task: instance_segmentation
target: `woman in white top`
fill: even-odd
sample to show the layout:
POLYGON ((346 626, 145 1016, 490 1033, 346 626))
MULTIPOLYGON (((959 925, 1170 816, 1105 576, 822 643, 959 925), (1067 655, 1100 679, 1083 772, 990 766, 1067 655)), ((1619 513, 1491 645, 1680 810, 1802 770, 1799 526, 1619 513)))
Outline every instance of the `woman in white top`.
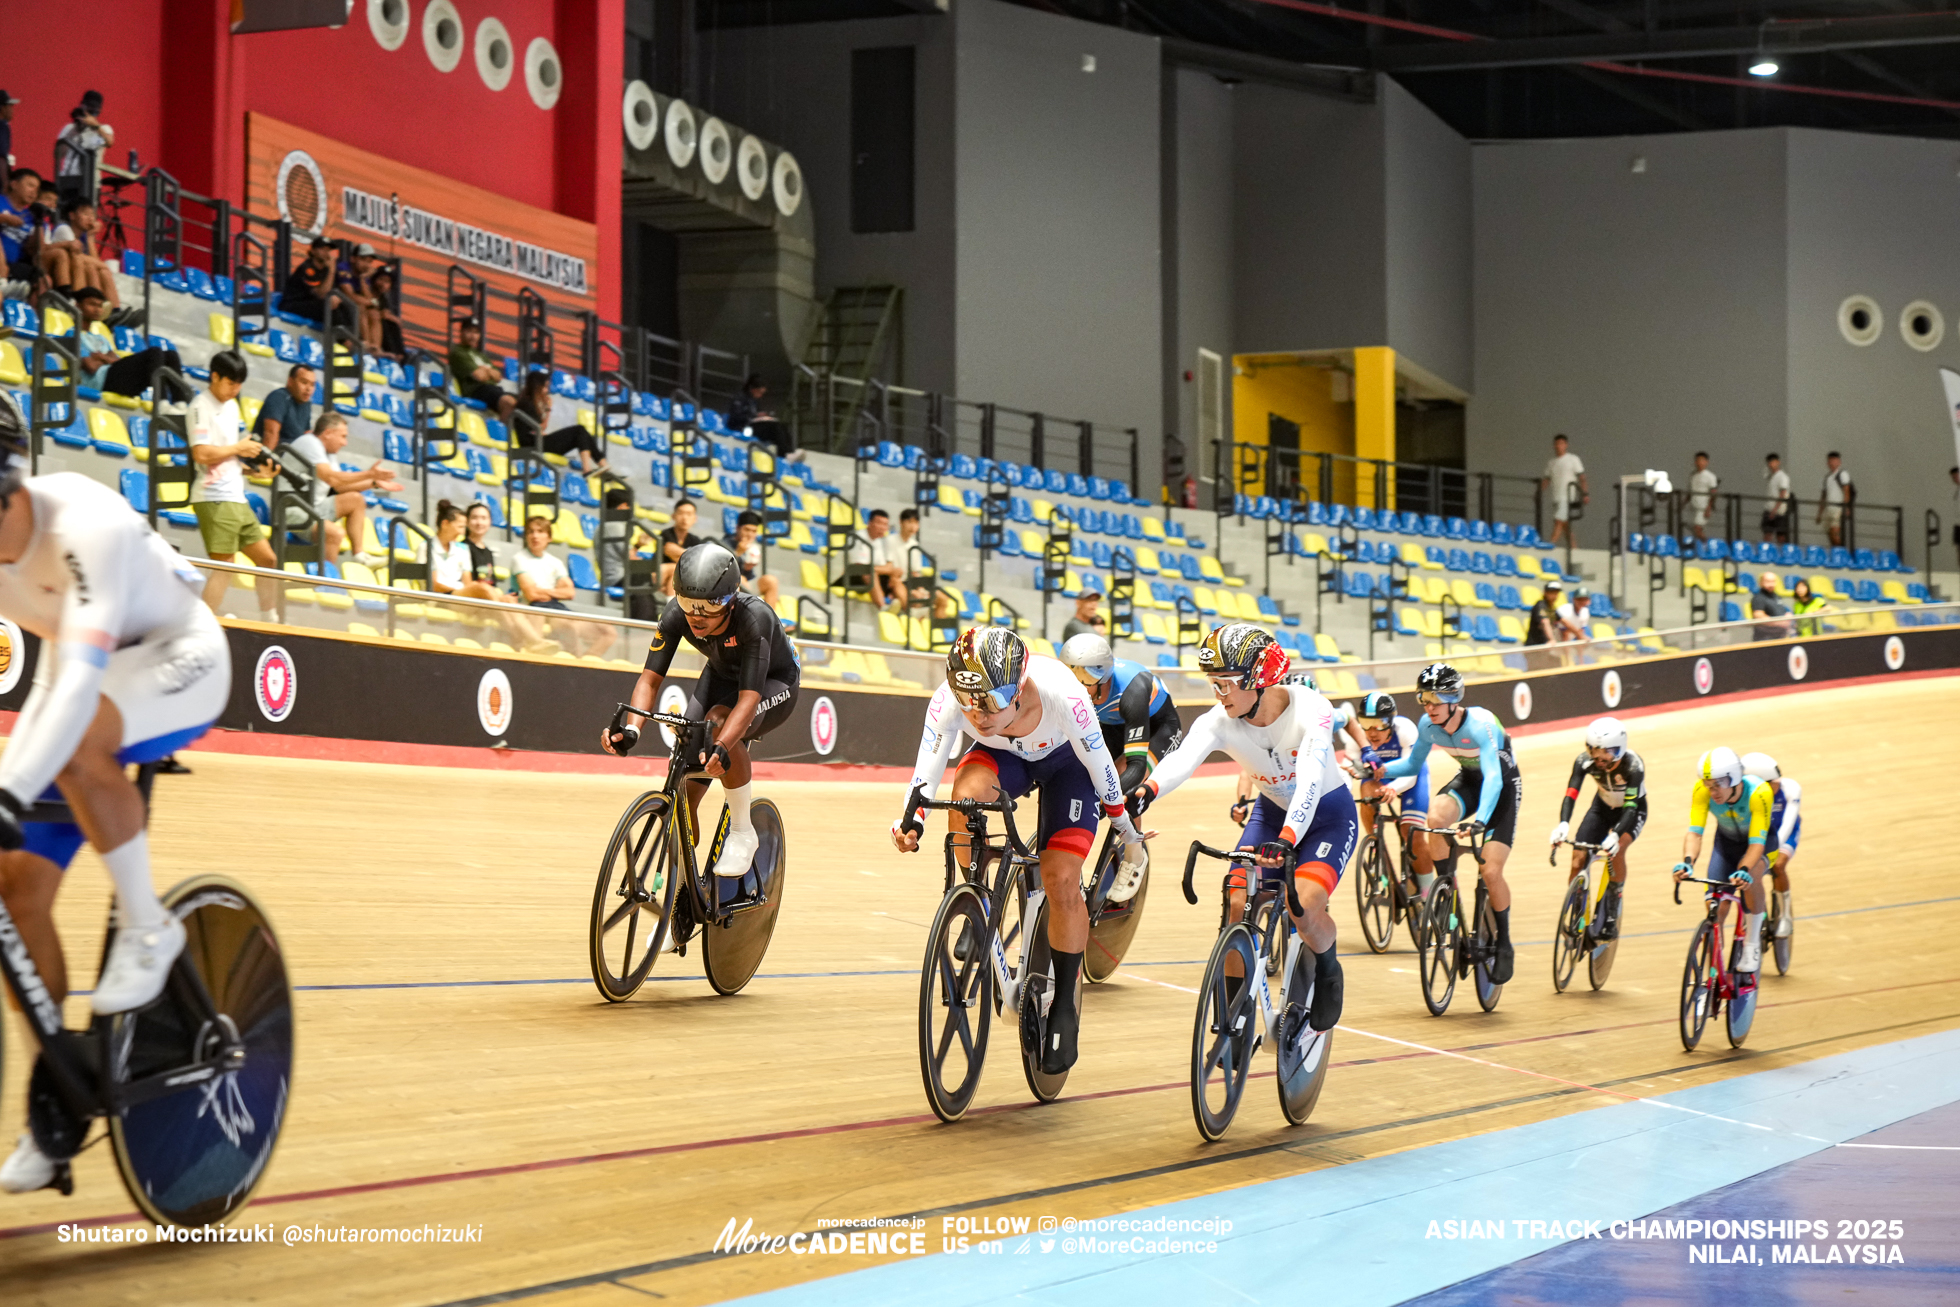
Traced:
POLYGON ((466 518, 463 509, 444 498, 437 505, 435 543, 430 552, 430 586, 434 592, 497 602, 506 598, 484 581, 472 579, 472 551, 463 538, 466 518))

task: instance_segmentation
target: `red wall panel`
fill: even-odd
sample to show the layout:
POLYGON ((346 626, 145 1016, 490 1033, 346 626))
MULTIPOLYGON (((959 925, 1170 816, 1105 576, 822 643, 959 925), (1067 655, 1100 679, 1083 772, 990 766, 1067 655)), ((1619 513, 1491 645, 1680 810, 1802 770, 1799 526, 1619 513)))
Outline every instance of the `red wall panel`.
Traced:
POLYGON ((164 25, 159 0, 92 0, 84 9, 64 4, 5 5, 4 37, 6 57, 0 60, 0 87, 22 100, 13 119, 13 151, 19 164, 48 176, 53 172, 53 140, 86 89, 100 90, 106 98, 103 119, 117 129, 115 161, 124 162, 128 148, 138 149, 145 163, 160 161, 162 133, 158 55, 164 25), (83 23, 106 39, 78 40, 77 26, 83 23))

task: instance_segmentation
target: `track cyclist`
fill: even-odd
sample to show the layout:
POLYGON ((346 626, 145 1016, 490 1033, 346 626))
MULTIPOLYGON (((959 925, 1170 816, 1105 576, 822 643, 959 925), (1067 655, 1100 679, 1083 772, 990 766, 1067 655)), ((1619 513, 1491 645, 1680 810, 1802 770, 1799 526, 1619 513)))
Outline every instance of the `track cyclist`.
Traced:
MULTIPOLYGON (((1548 841, 1555 846, 1572 837, 1570 819, 1585 776, 1592 776, 1596 794, 1578 828, 1576 843, 1604 844, 1610 835, 1617 844, 1610 856, 1610 879, 1600 906, 1602 939, 1616 935, 1627 872, 1626 853, 1643 829, 1648 811, 1643 762, 1628 746, 1628 731, 1618 719, 1604 716, 1591 723, 1586 731, 1584 751, 1575 759, 1562 802, 1559 820, 1548 841)), ((1575 847, 1569 881, 1580 873, 1589 856, 1575 847)))
MULTIPOLYGON (((185 926, 163 907, 152 885, 144 798, 124 769, 126 764, 157 761, 204 735, 225 708, 230 688, 230 653, 218 620, 199 598, 206 581, 111 490, 78 472, 28 477, 27 433, 11 401, 0 397, 0 613, 41 639, 33 685, 0 762, 0 886, 27 952, 56 1004, 67 996, 67 972, 51 909, 64 871, 85 838, 99 852, 114 884, 119 926, 90 1002, 98 1017, 134 1011, 157 999, 186 940, 185 926), (75 823, 26 823, 26 816, 52 783, 72 808, 75 823)), ((26 1193, 54 1183, 59 1166, 26 1133, 0 1170, 0 1190, 26 1193)))
POLYGON ((1746 886, 1742 897, 1747 913, 1742 947, 1734 969, 1738 972, 1758 972, 1761 964, 1761 928, 1765 913, 1765 894, 1762 882, 1767 844, 1773 837, 1771 821, 1774 800, 1768 783, 1745 774, 1741 761, 1731 748, 1716 748, 1701 756, 1691 794, 1691 811, 1681 860, 1672 873, 1677 882, 1691 874, 1702 849, 1705 828, 1712 816, 1717 828, 1709 863, 1709 879, 1726 879, 1746 886))
POLYGON ((1791 933, 1793 922, 1790 894, 1789 870, 1797 851, 1801 830, 1801 786, 1794 779, 1782 776, 1775 760, 1767 754, 1756 752, 1741 756, 1745 774, 1766 783, 1773 793, 1771 824, 1773 838, 1768 856, 1777 900, 1778 915, 1776 938, 1787 938, 1791 933))
MULTIPOLYGON (((675 595, 660 619, 646 662, 629 700, 633 708, 651 710, 682 639, 707 660, 683 713, 689 718, 715 722, 715 742, 708 751, 702 770, 721 781, 731 821, 722 851, 713 869, 716 875, 737 879, 749 870, 759 846, 751 815, 752 766, 746 742, 763 737, 793 716, 800 689, 800 664, 777 616, 763 599, 740 591, 740 566, 733 553, 717 543, 703 543, 688 549, 675 564, 675 595)), ((602 729, 602 748, 621 757, 631 752, 641 736, 638 728, 602 729)), ((690 800, 699 830, 698 811, 706 783, 689 785, 690 800)))
MULTIPOLYGON (((1327 904, 1359 839, 1359 823, 1355 802, 1334 762, 1331 729, 1335 710, 1315 688, 1286 676, 1290 658, 1269 633, 1249 623, 1237 622, 1213 628, 1198 648, 1198 667, 1210 680, 1218 702, 1195 722, 1181 747, 1164 759, 1133 800, 1139 815, 1152 800, 1180 786, 1214 750, 1225 752, 1250 774, 1258 791, 1237 847, 1257 850, 1259 866, 1293 878, 1303 915, 1293 920, 1316 959, 1309 1027, 1317 1032, 1334 1028, 1342 1012, 1343 975, 1336 953, 1336 926, 1327 904)), ((1243 911, 1245 889, 1233 888, 1233 916, 1243 911)))
MULTIPOLYGON (((1088 934, 1087 905, 1082 892, 1082 867, 1093 846, 1097 823, 1104 813, 1126 844, 1143 840, 1125 808, 1118 774, 1083 683, 1057 659, 1032 654, 1017 633, 1003 626, 976 626, 965 631, 947 652, 947 681, 936 690, 926 710, 924 734, 908 796, 932 797, 963 733, 976 741, 960 760, 952 787, 952 798, 992 800, 998 791, 1017 799, 1039 789, 1039 859, 1049 909, 1049 941, 1056 984, 1040 1063, 1045 1074, 1060 1074, 1076 1062, 1080 1014, 1074 1003, 1088 934)), ((924 824, 902 817, 892 825, 892 841, 904 853, 918 850, 924 824)), ((954 832, 965 833, 964 815, 947 813, 954 832)))
MULTIPOLYGON (((1407 828, 1426 825, 1430 793, 1427 762, 1414 774, 1385 781, 1372 778, 1375 769, 1403 757, 1417 740, 1417 726, 1405 716, 1398 715, 1396 699, 1384 691, 1369 691, 1345 728, 1354 741, 1360 799, 1369 801, 1387 792, 1400 796, 1400 822, 1405 840, 1413 837, 1407 828)), ((1432 856, 1427 840, 1416 839, 1411 848, 1419 885, 1407 891, 1410 899, 1426 893, 1434 878, 1432 856)), ((1373 832, 1376 808, 1364 804, 1360 810, 1365 837, 1373 832)))
MULTIPOLYGON (((1057 654, 1087 688, 1112 759, 1119 759, 1119 778, 1126 798, 1142 785, 1163 757, 1177 748, 1182 738, 1182 720, 1164 685, 1141 664, 1116 658, 1106 638, 1092 633, 1081 633, 1065 642, 1057 654)), ((1107 896, 1111 902, 1126 902, 1135 895, 1147 863, 1140 859, 1124 862, 1107 896)))
MULTIPOLYGON (((1433 747, 1457 759, 1459 773, 1429 801, 1429 827, 1488 832, 1481 871, 1497 926, 1497 953, 1490 967, 1490 982, 1500 985, 1509 982, 1515 962, 1509 927, 1510 892, 1504 874, 1522 801, 1522 780, 1501 724, 1488 709, 1462 706, 1463 682, 1459 671, 1447 663, 1436 663, 1424 668, 1417 677, 1417 698, 1426 713, 1413 746, 1399 759, 1385 764, 1376 776, 1383 781, 1419 774, 1433 747)), ((1438 836, 1431 857, 1447 851, 1438 836)))

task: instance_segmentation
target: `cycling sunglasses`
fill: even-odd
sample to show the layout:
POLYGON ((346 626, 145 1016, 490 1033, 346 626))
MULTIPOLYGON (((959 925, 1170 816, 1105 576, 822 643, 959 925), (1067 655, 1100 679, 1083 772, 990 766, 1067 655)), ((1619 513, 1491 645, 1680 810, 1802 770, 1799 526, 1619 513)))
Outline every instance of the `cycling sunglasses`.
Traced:
POLYGON ((1387 718, 1356 717, 1356 724, 1365 731, 1386 731, 1392 729, 1393 723, 1387 718))
POLYGON ((1080 683, 1089 688, 1094 689, 1102 685, 1107 677, 1096 677, 1090 669, 1081 667, 1071 667, 1071 670, 1080 683))
POLYGON ((987 716, 997 715, 1010 707, 1018 694, 1019 686, 1015 685, 989 690, 969 690, 954 688, 953 693, 956 700, 964 710, 987 716))
POLYGON ((1425 706, 1434 704, 1453 705, 1459 703, 1462 698, 1462 691, 1452 693, 1439 691, 1419 691, 1417 697, 1418 703, 1425 706))
POLYGON ((720 600, 679 597, 678 602, 684 614, 696 617, 710 617, 726 609, 733 599, 732 594, 729 598, 720 600))

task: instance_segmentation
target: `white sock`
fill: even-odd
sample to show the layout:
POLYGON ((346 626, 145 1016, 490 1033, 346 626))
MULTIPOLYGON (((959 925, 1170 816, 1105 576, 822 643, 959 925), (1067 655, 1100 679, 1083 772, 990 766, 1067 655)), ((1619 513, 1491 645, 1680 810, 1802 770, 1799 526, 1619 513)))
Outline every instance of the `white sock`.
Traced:
POLYGON ((145 830, 115 849, 100 855, 115 884, 117 902, 121 912, 121 922, 124 926, 142 929, 162 925, 166 915, 154 889, 148 852, 147 832, 145 830))
POLYGON ((1416 877, 1420 891, 1425 897, 1429 894, 1437 878, 1435 873, 1417 873, 1416 877))
POLYGON ((752 784, 746 784, 739 787, 725 787, 725 798, 730 814, 731 829, 747 830, 752 828, 751 797, 752 784))
POLYGON ((1767 913, 1757 912, 1752 912, 1747 915, 1746 930, 1746 942, 1749 947, 1756 948, 1760 946, 1761 930, 1767 913))

